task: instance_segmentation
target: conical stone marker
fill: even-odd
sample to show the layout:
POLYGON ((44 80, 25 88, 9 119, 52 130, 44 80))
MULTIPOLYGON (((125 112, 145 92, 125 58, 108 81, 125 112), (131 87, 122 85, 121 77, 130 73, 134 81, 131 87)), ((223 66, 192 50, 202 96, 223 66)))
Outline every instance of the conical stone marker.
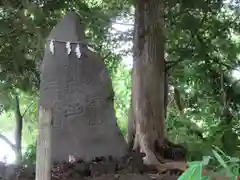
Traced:
POLYGON ((103 61, 98 54, 89 50, 86 45, 86 41, 84 33, 84 29, 76 13, 70 12, 61 20, 51 32, 48 38, 43 61, 40 88, 40 99, 39 106, 48 109, 52 109, 53 113, 53 118, 51 128, 51 156, 53 162, 65 161, 69 161, 69 157, 76 159, 81 159, 86 161, 90 161, 96 157, 105 156, 112 156, 116 158, 120 158, 126 154, 126 143, 117 124, 114 108, 112 83, 103 61))

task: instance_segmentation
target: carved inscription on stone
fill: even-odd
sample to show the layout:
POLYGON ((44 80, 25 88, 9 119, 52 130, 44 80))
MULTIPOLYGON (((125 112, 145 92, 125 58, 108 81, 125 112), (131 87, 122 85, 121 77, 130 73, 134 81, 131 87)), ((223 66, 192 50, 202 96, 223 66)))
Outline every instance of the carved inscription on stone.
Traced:
POLYGON ((92 81, 90 78, 86 78, 86 76, 83 80, 85 84, 89 85, 93 82, 92 81))
POLYGON ((55 112, 61 112, 62 108, 61 102, 60 99, 56 99, 54 102, 54 107, 53 105, 55 112))
POLYGON ((96 126, 102 124, 103 124, 103 120, 89 120, 89 126, 96 126))
POLYGON ((88 125, 92 127, 95 126, 97 126, 103 124, 103 119, 100 117, 99 117, 101 113, 102 112, 93 111, 95 110, 91 110, 87 112, 89 112, 87 115, 89 119, 88 121, 88 125))
POLYGON ((66 118, 70 116, 76 115, 80 115, 84 113, 84 109, 83 104, 82 106, 80 102, 76 102, 78 103, 72 103, 66 104, 68 105, 64 107, 65 111, 64 109, 64 115, 66 118))
POLYGON ((44 91, 46 91, 50 90, 54 88, 54 89, 58 88, 58 83, 55 81, 46 81, 48 82, 44 82, 42 86, 44 87, 42 87, 44 91))
POLYGON ((104 104, 104 99, 103 98, 94 96, 95 97, 89 97, 88 102, 89 100, 88 108, 101 108, 104 104))
POLYGON ((65 95, 72 94, 78 92, 82 92, 82 91, 79 85, 75 83, 73 83, 67 82, 65 85, 63 91, 64 89, 64 93, 65 95))

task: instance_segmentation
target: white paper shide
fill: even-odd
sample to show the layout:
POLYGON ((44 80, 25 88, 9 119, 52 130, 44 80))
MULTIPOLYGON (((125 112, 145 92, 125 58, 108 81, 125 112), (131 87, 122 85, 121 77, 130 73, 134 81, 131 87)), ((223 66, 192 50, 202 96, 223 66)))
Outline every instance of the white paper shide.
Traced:
MULTIPOLYGON (((50 52, 53 54, 55 53, 55 48, 54 43, 55 43, 57 42, 52 39, 50 42, 49 47, 50 52)), ((80 46, 81 45, 77 44, 75 51, 77 57, 80 59, 82 54, 81 51, 80 46)), ((71 47, 71 42, 66 42, 67 55, 68 54, 69 56, 72 50, 71 47)))

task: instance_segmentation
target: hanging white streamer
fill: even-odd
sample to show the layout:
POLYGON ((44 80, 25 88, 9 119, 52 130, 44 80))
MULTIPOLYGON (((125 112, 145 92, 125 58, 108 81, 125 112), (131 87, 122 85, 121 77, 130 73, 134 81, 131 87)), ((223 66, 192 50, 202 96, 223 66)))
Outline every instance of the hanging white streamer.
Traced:
POLYGON ((71 47, 70 42, 67 42, 66 45, 68 56, 71 52, 71 47))
POLYGON ((81 53, 79 44, 78 44, 75 50, 76 54, 78 58, 81 58, 82 53, 81 53))
MULTIPOLYGON (((49 46, 50 51, 53 55, 55 52, 55 46, 54 45, 55 41, 53 40, 51 40, 49 46)), ((77 46, 75 50, 76 54, 76 56, 80 59, 82 55, 80 48, 80 46, 78 43, 77 46)), ((68 55, 70 54, 72 50, 71 47, 71 43, 70 42, 66 42, 66 47, 68 55)))
POLYGON ((51 40, 49 46, 50 51, 53 55, 54 53, 54 40, 51 40))

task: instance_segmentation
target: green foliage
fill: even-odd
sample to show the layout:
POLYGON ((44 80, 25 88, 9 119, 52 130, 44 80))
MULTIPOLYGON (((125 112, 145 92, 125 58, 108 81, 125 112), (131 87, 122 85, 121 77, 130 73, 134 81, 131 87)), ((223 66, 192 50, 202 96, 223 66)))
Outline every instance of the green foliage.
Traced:
POLYGON ((193 165, 183 174, 183 175, 178 178, 178 180, 193 180, 197 179, 201 180, 203 179, 202 172, 203 167, 201 163, 197 163, 193 165))
MULTIPOLYGON (((214 176, 222 177, 226 177, 230 178, 234 180, 238 178, 240 174, 240 159, 226 155, 223 151, 216 147, 213 151, 213 156, 204 157, 202 161, 189 162, 190 167, 188 169, 185 173, 183 173, 179 179, 180 180, 184 180, 197 179, 201 180, 210 179, 210 175, 207 176, 203 174, 203 170, 204 166, 206 171, 207 167, 209 171, 215 172, 214 176), (215 162, 211 162, 210 159, 213 161, 215 162), (214 166, 210 165, 214 164, 214 166)), ((212 176, 212 173, 207 173, 211 174, 212 176)))
POLYGON ((28 165, 35 164, 36 162, 36 143, 32 144, 30 144, 27 148, 25 154, 24 152, 23 158, 21 163, 24 165, 28 165))
POLYGON ((113 85, 115 93, 115 102, 116 116, 118 120, 118 123, 122 131, 123 135, 126 135, 126 131, 128 118, 128 110, 130 105, 131 93, 131 70, 124 65, 122 64, 120 64, 117 70, 112 79, 113 79, 113 85))
MULTIPOLYGON (((20 101, 20 110, 23 118, 23 148, 25 147, 24 145, 27 144, 34 142, 36 138, 37 124, 36 117, 37 119, 37 99, 36 95, 27 94, 22 92, 18 92, 18 94, 20 101)), ((10 96, 7 102, 9 103, 6 109, 6 105, 5 107, 5 111, 1 114, 0 123, 0 132, 11 133, 13 138, 14 137, 15 127, 16 129, 15 111, 16 103, 15 105, 14 95, 10 96)))

